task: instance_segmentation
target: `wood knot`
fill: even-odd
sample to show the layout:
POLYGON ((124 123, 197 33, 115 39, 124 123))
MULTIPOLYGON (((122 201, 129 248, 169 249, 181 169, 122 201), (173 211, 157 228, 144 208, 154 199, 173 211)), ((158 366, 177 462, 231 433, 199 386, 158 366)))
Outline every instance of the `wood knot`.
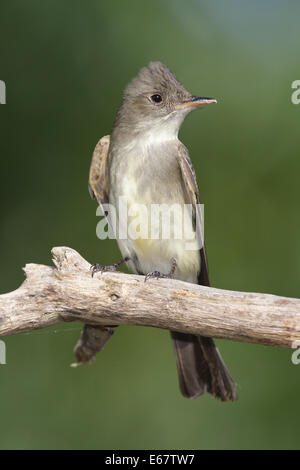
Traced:
POLYGON ((115 294, 111 294, 110 297, 111 300, 114 301, 118 300, 120 298, 117 294, 113 293, 115 294))

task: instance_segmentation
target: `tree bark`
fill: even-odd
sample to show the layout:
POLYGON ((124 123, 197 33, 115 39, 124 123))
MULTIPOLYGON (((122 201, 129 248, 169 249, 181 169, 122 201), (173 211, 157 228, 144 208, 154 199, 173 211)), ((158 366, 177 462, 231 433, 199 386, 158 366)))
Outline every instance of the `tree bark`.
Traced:
POLYGON ((291 348, 295 340, 300 340, 300 300, 267 294, 249 293, 217 289, 169 279, 150 279, 145 283, 144 276, 130 275, 118 272, 107 272, 91 277, 90 264, 73 249, 65 247, 55 247, 52 251, 55 267, 33 264, 27 264, 25 268, 26 279, 17 290, 0 296, 0 336, 4 336, 46 327, 64 321, 80 321, 87 324, 76 347, 76 355, 79 363, 91 361, 100 347, 97 341, 97 335, 106 329, 108 337, 114 332, 110 325, 140 325, 239 341, 257 343, 291 348))

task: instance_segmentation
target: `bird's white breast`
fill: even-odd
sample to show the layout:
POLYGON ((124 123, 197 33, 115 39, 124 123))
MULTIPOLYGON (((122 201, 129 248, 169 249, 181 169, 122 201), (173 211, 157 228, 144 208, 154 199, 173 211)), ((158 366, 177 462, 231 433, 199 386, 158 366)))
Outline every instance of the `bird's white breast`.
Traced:
POLYGON ((114 153, 110 163, 110 203, 116 207, 118 219, 119 221, 122 215, 117 207, 121 197, 126 199, 129 216, 128 221, 129 225, 138 219, 143 226, 148 228, 148 237, 145 239, 145 231, 135 239, 130 234, 126 240, 117 240, 123 256, 132 256, 133 251, 138 259, 139 267, 129 263, 132 270, 146 273, 156 270, 166 273, 170 271, 171 259, 175 258, 177 262, 177 268, 175 274, 176 278, 192 282, 197 282, 197 274, 200 268, 200 260, 199 251, 191 251, 186 249, 187 240, 183 238, 178 240, 174 238, 174 234, 178 234, 180 229, 176 224, 180 223, 180 217, 173 217, 171 221, 170 239, 151 239, 151 205, 156 204, 178 205, 178 210, 183 211, 183 206, 185 202, 181 178, 181 174, 176 155, 178 144, 177 136, 171 140, 163 133, 153 133, 149 132, 145 138, 131 142, 126 146, 114 153), (147 210, 139 209, 138 204, 147 210))

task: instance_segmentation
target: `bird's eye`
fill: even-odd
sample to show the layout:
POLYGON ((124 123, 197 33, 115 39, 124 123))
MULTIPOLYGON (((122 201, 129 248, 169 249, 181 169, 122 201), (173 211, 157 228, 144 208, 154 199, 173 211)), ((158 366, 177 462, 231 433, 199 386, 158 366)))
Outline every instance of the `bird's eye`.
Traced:
POLYGON ((158 103, 162 101, 162 99, 161 95, 157 94, 155 94, 151 96, 151 100, 156 103, 158 103))

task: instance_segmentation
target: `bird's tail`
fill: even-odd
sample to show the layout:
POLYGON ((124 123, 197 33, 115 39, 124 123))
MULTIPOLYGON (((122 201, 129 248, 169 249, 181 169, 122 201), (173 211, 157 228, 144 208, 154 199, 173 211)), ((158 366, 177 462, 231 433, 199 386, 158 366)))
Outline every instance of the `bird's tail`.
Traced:
POLYGON ((171 332, 172 338, 175 350, 180 388, 183 395, 188 398, 195 398, 206 392, 211 393, 214 397, 218 398, 222 401, 234 401, 238 398, 234 383, 212 338, 205 337, 175 332, 171 332))

